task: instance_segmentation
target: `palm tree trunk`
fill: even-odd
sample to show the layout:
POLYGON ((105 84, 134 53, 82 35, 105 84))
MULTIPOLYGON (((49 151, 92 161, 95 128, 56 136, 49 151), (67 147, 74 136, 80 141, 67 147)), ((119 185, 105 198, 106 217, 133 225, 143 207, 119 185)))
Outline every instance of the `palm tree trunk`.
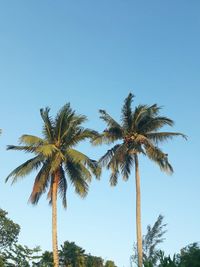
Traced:
POLYGON ((143 259, 142 242, 142 238, 141 221, 141 200, 140 183, 139 166, 138 160, 138 156, 139 155, 135 154, 135 173, 136 191, 136 224, 137 242, 138 262, 138 266, 141 267, 142 267, 143 263, 143 259))
POLYGON ((55 174, 53 183, 52 188, 52 239, 53 255, 54 267, 59 267, 59 261, 58 250, 57 233, 57 197, 58 185, 58 181, 59 177, 58 174, 59 173, 55 174))

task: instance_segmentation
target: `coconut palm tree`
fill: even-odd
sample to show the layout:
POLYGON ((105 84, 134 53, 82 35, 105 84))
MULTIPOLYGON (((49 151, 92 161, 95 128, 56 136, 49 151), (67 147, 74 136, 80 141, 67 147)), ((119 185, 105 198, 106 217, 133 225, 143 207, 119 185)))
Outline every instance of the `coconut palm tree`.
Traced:
POLYGON ((82 123, 86 121, 86 116, 78 115, 71 109, 70 104, 65 104, 57 114, 54 120, 49 115, 50 108, 40 109, 40 113, 43 121, 43 138, 31 135, 22 135, 20 139, 20 146, 8 145, 7 150, 21 150, 27 152, 33 153, 35 156, 19 166, 10 173, 6 179, 7 182, 11 177, 12 181, 12 184, 18 181, 18 179, 27 175, 33 170, 37 170, 37 173, 31 194, 29 200, 32 204, 37 204, 42 194, 48 189, 48 194, 47 194, 50 204, 52 204, 52 241, 53 249, 54 267, 58 267, 59 263, 57 239, 57 196, 59 192, 63 205, 66 209, 67 203, 66 199, 67 183, 66 176, 74 187, 76 193, 82 197, 85 197, 88 191, 88 184, 91 180, 92 174, 99 178, 100 174, 100 169, 96 161, 92 160, 84 154, 74 148, 79 142, 95 136, 95 131, 83 128, 82 123))
POLYGON ((173 121, 167 117, 159 116, 160 107, 155 104, 150 106, 146 105, 138 105, 133 111, 131 106, 134 95, 130 93, 124 102, 122 110, 121 123, 119 123, 114 119, 104 110, 100 110, 100 118, 107 124, 107 128, 93 140, 93 144, 97 145, 102 143, 111 144, 115 143, 113 147, 107 151, 105 155, 100 160, 101 165, 106 167, 111 170, 110 183, 114 187, 117 183, 119 174, 121 173, 125 182, 129 177, 133 165, 135 168, 136 198, 136 225, 138 260, 138 266, 142 267, 142 244, 141 221, 141 207, 139 163, 139 156, 142 155, 146 156, 151 160, 152 160, 160 166, 161 170, 171 173, 174 171, 168 161, 168 157, 158 146, 159 143, 167 140, 175 136, 179 136, 186 137, 182 134, 173 132, 160 132, 159 130, 166 125, 173 126, 173 121), (122 141, 116 144, 116 141, 122 141))

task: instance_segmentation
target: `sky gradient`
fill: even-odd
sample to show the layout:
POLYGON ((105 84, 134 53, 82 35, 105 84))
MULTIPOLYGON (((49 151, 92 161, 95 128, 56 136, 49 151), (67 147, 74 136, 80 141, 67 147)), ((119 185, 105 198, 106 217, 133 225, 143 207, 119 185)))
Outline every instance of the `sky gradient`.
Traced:
MULTIPOLYGON (((199 190, 200 186, 199 171, 200 161, 199 157, 200 113, 199 101, 200 97, 200 19, 199 14, 200 4, 198 0, 138 1, 134 0, 68 1, 37 0, 23 1, 0 1, 0 127, 3 131, 0 140, 0 207, 9 212, 9 217, 21 225, 20 242, 29 246, 39 245, 44 249, 51 249, 51 210, 44 195, 36 208, 27 203, 34 179, 34 173, 28 176, 11 187, 9 183, 5 184, 4 180, 11 170, 27 159, 30 155, 5 150, 7 144, 17 144, 19 137, 23 134, 41 135, 42 123, 39 112, 40 108, 50 106, 52 116, 67 102, 79 113, 88 116, 88 122, 84 125, 99 131, 103 131, 105 124, 99 119, 98 110, 105 109, 115 118, 120 120, 120 112, 125 97, 131 92, 135 95, 134 104, 157 104, 163 107, 161 114, 168 116, 176 122, 172 130, 185 133, 188 137, 188 141, 178 138, 162 146, 175 170, 173 176, 168 176, 160 171, 158 167, 144 157, 140 160, 142 196, 142 224, 145 231, 147 224, 153 224, 160 213, 164 215, 168 230, 165 241, 161 247, 167 253, 173 253, 192 242, 200 240, 199 190)), ((69 187, 68 194, 68 210, 64 211, 59 200, 58 224, 59 244, 66 240, 74 241, 92 254, 114 260, 118 267, 129 267, 129 258, 132 252, 133 243, 136 239, 135 228, 135 194, 134 171, 128 182, 120 182, 114 189, 108 184, 109 172, 103 171, 101 181, 92 181, 87 198, 83 200, 74 194, 73 188, 69 187)), ((79 145, 80 150, 97 160, 109 147, 93 147, 87 143, 79 145)))

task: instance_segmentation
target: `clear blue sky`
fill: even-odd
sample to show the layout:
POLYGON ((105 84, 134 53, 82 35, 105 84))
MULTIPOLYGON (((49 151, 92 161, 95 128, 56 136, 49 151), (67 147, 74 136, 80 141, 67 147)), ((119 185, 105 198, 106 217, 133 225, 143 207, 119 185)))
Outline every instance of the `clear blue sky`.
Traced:
MULTIPOLYGON (((163 149, 169 154, 169 158, 176 172, 171 177, 161 172, 157 166, 145 159, 141 159, 142 213, 143 229, 154 222, 160 213, 164 215, 169 229, 162 247, 167 253, 178 252, 180 248, 192 242, 200 240, 199 190, 200 186, 199 171, 200 161, 199 157, 200 115, 199 101, 200 97, 200 18, 199 14, 200 6, 199 0, 138 1, 134 0, 103 0, 99 1, 85 0, 74 1, 64 0, 56 1, 48 0, 16 1, 8 0, 0 2, 0 128, 4 129, 0 141, 0 206, 9 212, 9 216, 21 225, 20 242, 29 246, 40 245, 44 249, 51 249, 51 211, 44 196, 36 208, 27 203, 34 177, 34 173, 13 186, 4 183, 4 179, 11 170, 30 156, 19 152, 5 151, 6 144, 17 144, 18 138, 25 133, 40 135, 42 124, 39 113, 40 107, 51 106, 53 116, 64 103, 69 102, 77 112, 87 115, 89 120, 86 126, 102 131, 105 125, 98 119, 98 109, 103 108, 118 120, 120 116, 120 110, 124 99, 131 90, 136 95, 135 104, 145 103, 150 104, 157 103, 163 107, 163 114, 175 120, 174 131, 180 131, 188 135, 188 141, 177 139, 164 145, 163 149)), ((128 267, 133 243, 136 239, 135 230, 135 188, 133 174, 128 182, 120 182, 116 188, 109 187, 108 172, 103 172, 101 182, 93 181, 88 196, 84 201, 75 195, 71 186, 68 192, 68 210, 64 212, 59 201, 58 225, 59 229, 59 244, 66 240, 74 241, 92 254, 101 256, 105 259, 113 259, 119 267, 128 267)), ((105 151, 107 147, 93 148, 88 144, 83 144, 78 148, 97 160, 105 151)))

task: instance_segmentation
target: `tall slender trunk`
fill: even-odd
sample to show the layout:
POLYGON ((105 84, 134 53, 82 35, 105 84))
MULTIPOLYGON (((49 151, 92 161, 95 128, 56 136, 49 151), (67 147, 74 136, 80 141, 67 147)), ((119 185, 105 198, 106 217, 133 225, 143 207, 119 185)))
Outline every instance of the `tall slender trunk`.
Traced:
POLYGON ((59 175, 57 172, 54 177, 54 179, 52 187, 52 241, 53 253, 53 257, 54 267, 59 267, 59 261, 58 250, 57 233, 57 197, 58 185, 59 175))
POLYGON ((136 153, 135 155, 135 173, 136 191, 136 224, 137 242, 138 262, 138 266, 141 267, 142 267, 143 263, 142 238, 141 221, 141 200, 140 183, 139 165, 138 159, 138 155, 136 153))

